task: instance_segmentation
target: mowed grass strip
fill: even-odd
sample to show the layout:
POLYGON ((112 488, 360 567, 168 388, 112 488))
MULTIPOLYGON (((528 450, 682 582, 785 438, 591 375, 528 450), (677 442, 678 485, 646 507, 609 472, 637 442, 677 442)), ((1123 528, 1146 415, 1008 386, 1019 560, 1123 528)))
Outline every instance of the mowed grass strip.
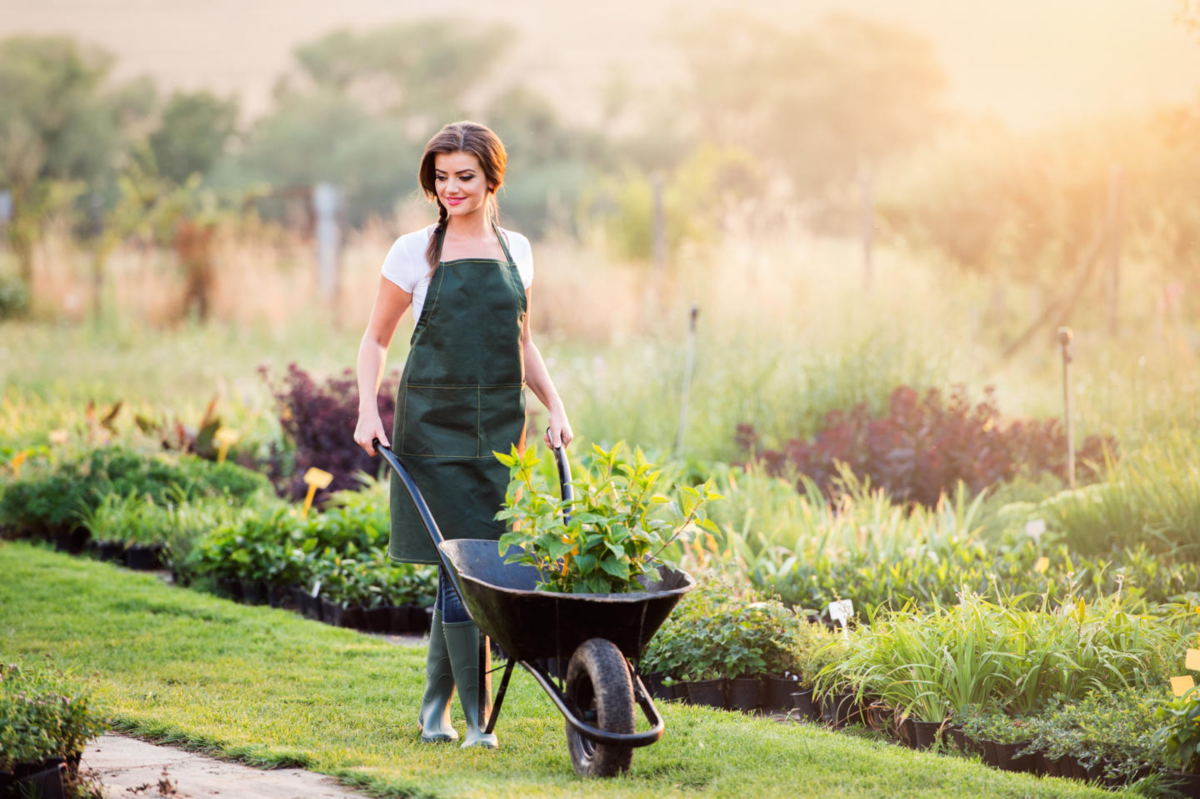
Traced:
MULTIPOLYGON (((22 655, 31 660, 47 654, 88 681, 118 728, 148 739, 174 743, 260 766, 296 765, 333 775, 378 795, 399 797, 662 796, 671 795, 748 796, 1102 796, 1106 793, 1074 782, 1002 773, 965 760, 922 753, 804 725, 783 724, 733 713, 663 703, 667 732, 662 742, 636 752, 630 775, 609 781, 582 781, 574 775, 567 753, 562 718, 522 671, 514 676, 498 727, 500 751, 463 751, 456 745, 421 745, 413 722, 424 683, 424 647, 399 647, 372 637, 304 620, 289 612, 240 605, 194 591, 164 586, 156 578, 19 542, 0 545, 0 654, 7 659, 22 655)), ((461 732, 463 722, 456 698, 455 721, 461 732)))

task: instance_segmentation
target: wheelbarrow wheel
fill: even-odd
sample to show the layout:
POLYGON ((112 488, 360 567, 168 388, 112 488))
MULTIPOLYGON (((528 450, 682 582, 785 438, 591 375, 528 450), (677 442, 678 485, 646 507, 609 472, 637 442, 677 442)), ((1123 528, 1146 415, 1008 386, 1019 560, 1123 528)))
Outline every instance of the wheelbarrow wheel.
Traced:
MULTIPOLYGON (((605 639, 593 638, 578 646, 569 662, 566 684, 566 694, 589 724, 607 732, 630 734, 635 733, 635 708, 633 688, 625 658, 615 644, 605 639)), ((609 777, 628 770, 632 761, 633 747, 597 743, 584 737, 568 723, 566 727, 568 746, 573 765, 579 775, 587 777, 609 777)))

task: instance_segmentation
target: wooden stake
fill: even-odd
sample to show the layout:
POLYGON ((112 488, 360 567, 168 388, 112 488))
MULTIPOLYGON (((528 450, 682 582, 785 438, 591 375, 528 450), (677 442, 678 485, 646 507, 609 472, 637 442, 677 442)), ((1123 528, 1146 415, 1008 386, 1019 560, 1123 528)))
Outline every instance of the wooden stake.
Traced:
POLYGON ((651 177, 651 182, 653 194, 653 254, 656 274, 661 281, 666 270, 667 252, 665 210, 663 194, 664 190, 664 180, 661 172, 655 171, 651 177))
POLYGON ((1110 228, 1107 251, 1108 293, 1108 326, 1110 335, 1117 335, 1119 328, 1120 265, 1122 230, 1121 229, 1123 198, 1123 178, 1120 164, 1114 163, 1111 168, 1108 215, 1110 228))
POLYGON ((1073 333, 1069 327, 1060 327, 1058 331, 1059 342, 1062 348, 1063 368, 1064 413, 1065 417, 1067 457, 1067 470, 1069 487, 1073 490, 1076 486, 1074 434, 1070 384, 1070 365, 1073 359, 1070 350, 1073 333))
POLYGON ((690 314, 688 338, 685 359, 685 368, 681 402, 680 419, 676 444, 676 455, 682 455, 683 451, 687 418, 688 402, 694 354, 697 316, 699 311, 698 306, 692 306, 690 314))
POLYGON ((860 221, 862 248, 864 289, 870 289, 873 281, 873 265, 872 261, 874 218, 873 197, 873 173, 869 166, 863 165, 860 169, 859 179, 860 185, 861 217, 860 221))

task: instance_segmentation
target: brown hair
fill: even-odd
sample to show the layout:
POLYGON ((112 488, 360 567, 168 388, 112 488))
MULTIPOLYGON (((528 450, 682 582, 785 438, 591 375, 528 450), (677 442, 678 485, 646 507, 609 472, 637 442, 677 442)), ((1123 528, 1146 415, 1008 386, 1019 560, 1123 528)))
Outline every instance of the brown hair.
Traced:
POLYGON ((446 125, 428 141, 422 156, 419 171, 419 183, 427 198, 438 206, 439 214, 438 224, 430 238, 425 255, 432 274, 440 261, 439 235, 448 223, 448 213, 437 194, 435 176, 435 158, 438 153, 469 152, 477 157, 487 183, 494 184, 485 203, 485 213, 489 221, 494 220, 498 213, 495 191, 503 184, 507 155, 503 144, 492 130, 481 124, 465 120, 446 125))

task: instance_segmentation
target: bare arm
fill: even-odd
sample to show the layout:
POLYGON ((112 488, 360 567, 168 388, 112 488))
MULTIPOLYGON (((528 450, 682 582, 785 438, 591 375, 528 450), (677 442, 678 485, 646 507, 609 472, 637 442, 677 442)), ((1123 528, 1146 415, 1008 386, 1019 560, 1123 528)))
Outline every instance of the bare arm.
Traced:
POLYGON ((359 394, 359 413, 354 436, 354 441, 370 454, 375 455, 371 440, 378 438, 384 445, 391 446, 380 417, 377 396, 385 368, 387 352, 401 317, 411 304, 412 296, 387 278, 381 277, 379 288, 366 330, 361 341, 356 363, 357 382, 359 394))
POLYGON ((556 446, 560 443, 565 448, 574 437, 562 401, 557 392, 537 345, 532 341, 530 318, 532 305, 531 289, 526 289, 527 307, 522 336, 527 386, 549 411, 549 433, 543 438, 549 446, 556 446))

